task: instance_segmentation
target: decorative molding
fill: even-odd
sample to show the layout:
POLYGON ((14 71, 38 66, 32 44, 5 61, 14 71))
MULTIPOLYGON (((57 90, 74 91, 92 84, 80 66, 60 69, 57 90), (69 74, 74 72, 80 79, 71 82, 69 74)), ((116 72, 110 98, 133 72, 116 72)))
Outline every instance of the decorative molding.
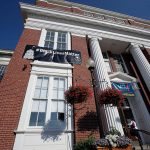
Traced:
POLYGON ((35 61, 31 63, 32 66, 45 67, 57 68, 66 69, 72 69, 75 68, 71 65, 69 64, 65 64, 50 62, 43 62, 39 61, 35 61))
POLYGON ((55 30, 66 31, 71 32, 71 34, 87 35, 93 36, 97 36, 99 37, 113 39, 122 41, 127 42, 135 43, 137 42, 146 46, 150 46, 150 39, 146 39, 139 37, 141 38, 132 35, 131 37, 127 31, 127 33, 128 35, 118 33, 107 31, 96 29, 94 29, 90 27, 80 27, 82 26, 68 24, 51 21, 48 21, 36 19, 31 19, 31 18, 27 21, 26 25, 29 26, 40 28, 42 29, 43 28, 55 30))
POLYGON ((71 33, 72 36, 77 36, 82 37, 86 37, 86 35, 74 33, 71 33))
POLYGON ((141 34, 150 34, 150 30, 146 30, 142 28, 140 29, 139 27, 127 25, 116 24, 116 21, 115 23, 109 22, 102 20, 98 20, 95 18, 93 18, 77 14, 61 11, 55 10, 50 9, 41 7, 34 6, 21 3, 21 6, 22 10, 26 12, 27 13, 36 14, 40 15, 39 14, 46 16, 49 16, 54 17, 54 16, 58 18, 76 21, 83 22, 89 24, 93 24, 97 25, 98 24, 105 27, 111 27, 111 29, 113 28, 137 33, 141 32, 141 34))
POLYGON ((109 16, 114 16, 116 18, 117 16, 117 19, 130 19, 138 21, 146 24, 150 24, 150 21, 143 19, 131 16, 116 12, 112 11, 110 11, 103 9, 98 8, 86 5, 72 2, 67 1, 55 0, 40 0, 38 1, 43 1, 49 3, 53 3, 63 6, 68 6, 66 7, 71 6, 73 6, 81 9, 86 11, 87 13, 87 11, 92 13, 96 13, 100 15, 101 14, 109 16))

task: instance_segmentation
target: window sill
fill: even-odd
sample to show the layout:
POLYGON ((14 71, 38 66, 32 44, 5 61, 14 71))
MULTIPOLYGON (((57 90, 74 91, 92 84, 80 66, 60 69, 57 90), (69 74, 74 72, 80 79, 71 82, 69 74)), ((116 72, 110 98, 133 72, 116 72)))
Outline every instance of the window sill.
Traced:
MULTIPOLYGON (((14 133, 17 134, 26 134, 24 133, 28 134, 32 134, 35 133, 36 134, 40 133, 40 135, 43 130, 41 129, 28 129, 26 130, 14 130, 14 133)), ((55 133, 59 132, 64 133, 71 133, 75 131, 73 130, 59 130, 53 129, 55 130, 47 130, 47 132, 55 133)))
POLYGON ((41 67, 39 66, 44 67, 58 68, 64 68, 68 69, 69 68, 70 69, 75 68, 70 64, 64 64, 51 62, 47 62, 37 61, 37 60, 31 63, 32 66, 36 66, 41 67))

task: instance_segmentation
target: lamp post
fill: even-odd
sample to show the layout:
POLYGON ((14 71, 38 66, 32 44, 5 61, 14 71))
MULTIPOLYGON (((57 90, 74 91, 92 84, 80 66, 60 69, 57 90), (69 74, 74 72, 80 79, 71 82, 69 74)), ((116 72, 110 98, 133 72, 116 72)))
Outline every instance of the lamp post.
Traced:
POLYGON ((96 108, 97 117, 99 129, 99 133, 103 138, 104 136, 104 132, 102 124, 102 119, 101 121, 102 118, 101 117, 99 104, 97 98, 96 83, 96 81, 94 75, 95 62, 94 61, 92 58, 89 58, 86 64, 86 67, 90 70, 92 79, 92 83, 94 94, 94 96, 96 108))

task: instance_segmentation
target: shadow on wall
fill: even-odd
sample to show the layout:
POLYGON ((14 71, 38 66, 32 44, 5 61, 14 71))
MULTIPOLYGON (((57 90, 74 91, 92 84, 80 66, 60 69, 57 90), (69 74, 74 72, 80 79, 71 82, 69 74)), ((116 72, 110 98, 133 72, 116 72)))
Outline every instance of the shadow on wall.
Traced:
POLYGON ((90 111, 92 112, 87 111, 85 115, 79 118, 78 123, 77 121, 78 131, 97 131, 98 129, 97 115, 96 112, 90 111))
POLYGON ((58 141, 60 137, 60 136, 64 131, 66 127, 66 123, 64 121, 56 120, 50 120, 44 125, 43 130, 41 133, 41 138, 45 141, 50 141, 48 140, 54 141, 58 141))

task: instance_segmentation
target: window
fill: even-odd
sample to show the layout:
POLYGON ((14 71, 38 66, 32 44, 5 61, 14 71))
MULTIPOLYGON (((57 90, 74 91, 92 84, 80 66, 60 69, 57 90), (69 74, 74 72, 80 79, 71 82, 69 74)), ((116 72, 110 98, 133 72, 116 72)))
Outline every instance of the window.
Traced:
POLYGON ((123 72, 125 73, 126 72, 125 69, 123 62, 123 61, 120 54, 112 54, 113 59, 114 57, 114 61, 117 71, 120 72, 118 71, 123 72))
POLYGON ((67 48, 67 33, 63 32, 56 32, 47 30, 47 34, 46 35, 44 47, 50 48, 56 50, 66 50, 67 48))
POLYGON ((52 106, 51 116, 51 120, 55 120, 55 121, 57 120, 64 121, 64 117, 65 103, 64 97, 65 85, 65 79, 63 78, 54 78, 53 91, 52 104, 51 108, 52 106))
POLYGON ((56 124, 61 122, 64 123, 65 113, 65 103, 64 94, 66 87, 66 79, 62 77, 53 77, 39 76, 41 77, 37 77, 37 80, 34 93, 34 96, 32 100, 32 106, 30 118, 29 122, 29 126, 44 126, 45 122, 49 121, 53 122, 51 124, 51 128, 54 128, 58 125, 56 124), (49 109, 50 111, 50 112, 48 111, 49 109), (48 119, 47 116, 49 117, 48 119), (46 121, 46 117, 47 119, 46 121))
POLYGON ((107 72, 111 72, 111 66, 109 60, 109 58, 107 52, 103 52, 103 54, 102 52, 103 56, 106 68, 107 68, 107 72))
POLYGON ((0 81, 2 79, 5 72, 7 66, 5 65, 0 65, 0 81))
POLYGON ((33 101, 32 106, 31 114, 30 119, 29 126, 43 126, 45 122, 46 112, 47 97, 48 89, 48 84, 49 78, 47 77, 39 77, 38 76, 36 85, 35 89, 33 101))

